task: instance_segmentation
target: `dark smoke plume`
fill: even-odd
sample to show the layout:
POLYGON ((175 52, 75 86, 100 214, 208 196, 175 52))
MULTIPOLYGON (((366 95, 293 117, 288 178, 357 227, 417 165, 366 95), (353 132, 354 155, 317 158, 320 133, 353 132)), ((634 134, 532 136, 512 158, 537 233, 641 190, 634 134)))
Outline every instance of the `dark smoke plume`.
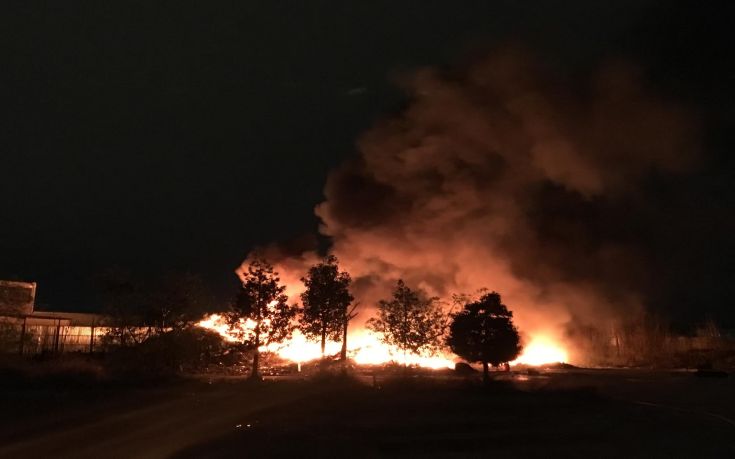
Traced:
MULTIPOLYGON (((513 50, 496 54, 459 71, 421 70, 404 83, 411 100, 401 113, 377 124, 358 141, 358 157, 331 173, 325 188, 326 200, 315 209, 323 224, 320 230, 333 240, 332 251, 355 279, 355 295, 367 309, 385 294, 398 278, 440 297, 485 287, 501 292, 516 316, 521 330, 559 334, 572 321, 592 322, 614 319, 644 306, 651 270, 635 243, 638 226, 632 210, 647 200, 642 185, 648 176, 685 173, 698 153, 696 121, 680 106, 657 97, 635 68, 620 62, 608 63, 581 83, 549 73, 521 51, 513 50)), ((296 260, 287 260, 292 270, 296 260)))

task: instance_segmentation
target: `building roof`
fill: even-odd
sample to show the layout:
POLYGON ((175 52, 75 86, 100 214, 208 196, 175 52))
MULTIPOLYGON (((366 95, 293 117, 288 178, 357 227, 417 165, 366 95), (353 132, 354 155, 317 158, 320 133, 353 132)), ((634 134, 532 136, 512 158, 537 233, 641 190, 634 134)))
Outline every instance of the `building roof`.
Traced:
POLYGON ((105 316, 98 314, 51 311, 35 311, 31 314, 26 316, 27 318, 54 319, 68 320, 70 321, 69 325, 74 326, 98 326, 103 323, 105 316))

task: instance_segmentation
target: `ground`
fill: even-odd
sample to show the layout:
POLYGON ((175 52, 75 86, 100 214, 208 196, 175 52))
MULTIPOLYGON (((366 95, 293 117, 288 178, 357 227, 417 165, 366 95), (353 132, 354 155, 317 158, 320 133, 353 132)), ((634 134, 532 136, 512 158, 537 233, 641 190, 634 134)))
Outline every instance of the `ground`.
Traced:
POLYGON ((5 387, 0 429, 0 457, 167 457, 190 458, 217 457, 373 457, 377 456, 484 457, 488 455, 514 457, 564 456, 573 457, 735 457, 735 378, 702 378, 688 372, 659 372, 639 370, 548 370, 532 376, 520 374, 505 375, 487 388, 475 381, 446 376, 393 379, 383 376, 360 375, 357 379, 280 379, 252 385, 242 380, 177 380, 124 387, 112 384, 78 390, 74 382, 57 392, 41 387, 5 387))

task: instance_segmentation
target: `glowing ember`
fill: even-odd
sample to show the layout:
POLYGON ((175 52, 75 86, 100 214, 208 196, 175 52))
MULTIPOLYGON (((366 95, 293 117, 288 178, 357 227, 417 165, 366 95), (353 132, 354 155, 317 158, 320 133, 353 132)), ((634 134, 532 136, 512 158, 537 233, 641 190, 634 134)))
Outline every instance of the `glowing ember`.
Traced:
POLYGON ((566 351, 550 339, 543 337, 535 337, 524 348, 521 355, 514 361, 510 363, 513 365, 518 364, 535 365, 539 365, 551 363, 568 362, 568 357, 566 351))

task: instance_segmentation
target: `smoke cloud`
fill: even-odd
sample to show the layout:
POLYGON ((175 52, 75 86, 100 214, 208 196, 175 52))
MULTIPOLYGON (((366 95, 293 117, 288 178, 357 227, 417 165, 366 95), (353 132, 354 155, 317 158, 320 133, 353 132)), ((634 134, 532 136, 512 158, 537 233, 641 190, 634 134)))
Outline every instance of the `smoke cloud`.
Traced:
MULTIPOLYGON (((459 70, 422 69, 402 82, 411 99, 403 111, 378 123, 357 141, 358 156, 331 173, 325 187, 326 200, 316 207, 322 233, 332 239, 331 251, 354 278, 354 294, 362 304, 361 322, 368 319, 377 300, 386 296, 398 278, 441 297, 486 287, 500 292, 522 331, 552 333, 559 337, 570 323, 611 320, 643 308, 652 273, 645 256, 636 244, 637 221, 630 210, 646 199, 645 180, 652 175, 685 173, 691 167, 698 151, 696 122, 684 108, 653 94, 635 68, 622 62, 610 62, 584 78, 562 77, 547 70, 520 50, 505 50, 459 70)), ((299 272, 297 280, 315 255, 304 251, 295 257, 280 257, 277 263, 282 271, 299 272)))

